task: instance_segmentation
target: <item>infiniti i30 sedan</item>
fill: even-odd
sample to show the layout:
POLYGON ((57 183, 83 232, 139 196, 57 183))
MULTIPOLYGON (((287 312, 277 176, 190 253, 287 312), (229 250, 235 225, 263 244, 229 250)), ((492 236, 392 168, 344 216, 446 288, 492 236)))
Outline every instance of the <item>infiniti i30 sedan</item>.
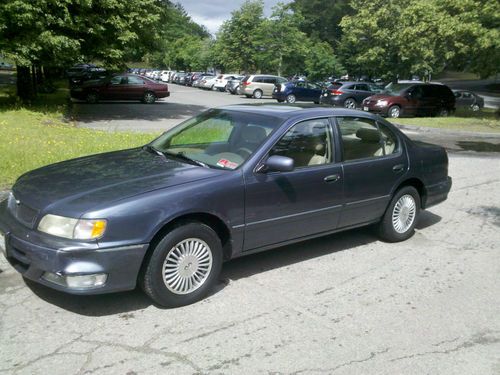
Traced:
POLYGON ((57 290, 75 294, 95 294, 135 289, 137 282, 157 304, 171 307, 189 304, 203 298, 214 284, 225 260, 355 227, 375 224, 382 239, 391 242, 406 240, 413 235, 420 211, 445 200, 451 187, 446 150, 440 147, 411 141, 395 127, 378 116, 354 110, 271 105, 258 106, 240 105, 212 109, 184 122, 143 147, 89 156, 50 165, 24 174, 17 180, 8 199, 0 203, 0 247, 11 265, 27 278, 57 290))

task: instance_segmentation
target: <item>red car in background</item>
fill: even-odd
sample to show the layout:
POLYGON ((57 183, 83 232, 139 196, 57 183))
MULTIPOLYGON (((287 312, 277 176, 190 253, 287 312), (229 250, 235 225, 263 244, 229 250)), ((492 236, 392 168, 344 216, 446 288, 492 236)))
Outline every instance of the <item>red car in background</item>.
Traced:
POLYGON ((168 85, 166 83, 156 82, 145 77, 131 74, 118 74, 103 80, 93 81, 87 81, 80 86, 71 88, 70 94, 72 98, 86 101, 89 103, 96 103, 101 100, 139 100, 147 104, 155 103, 156 99, 170 96, 168 85))
POLYGON ((382 93, 368 97, 362 102, 362 110, 371 112, 393 118, 397 118, 403 116, 446 116, 455 110, 455 97, 450 88, 445 85, 436 83, 398 83, 388 85, 382 93))

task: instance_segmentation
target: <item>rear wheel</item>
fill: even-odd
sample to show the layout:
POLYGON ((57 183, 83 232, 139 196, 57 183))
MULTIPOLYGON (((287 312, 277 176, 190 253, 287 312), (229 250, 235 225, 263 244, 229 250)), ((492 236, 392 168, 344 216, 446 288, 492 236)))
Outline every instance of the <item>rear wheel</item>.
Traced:
POLYGON ((151 92, 146 92, 143 97, 142 101, 147 104, 153 104, 156 100, 156 96, 151 92))
POLYGON ((295 95, 291 94, 289 94, 286 98, 287 103, 288 103, 292 104, 296 102, 296 98, 295 95))
POLYGON ((397 191, 393 197, 383 217, 378 226, 379 237, 388 242, 396 242, 403 241, 411 237, 414 233, 414 229, 420 213, 420 196, 417 190, 411 186, 405 186, 397 191))
POLYGON ((97 103, 99 99, 97 93, 91 92, 93 93, 88 93, 86 97, 86 102, 92 104, 97 103))
POLYGON ((471 106, 471 110, 475 112, 479 111, 480 110, 480 106, 478 104, 474 104, 471 106))
POLYGON ((349 98, 344 101, 344 107, 350 109, 355 109, 356 107, 356 102, 353 98, 349 98))
POLYGON ((401 109, 399 106, 395 105, 393 106, 391 106, 388 110, 388 117, 393 118, 399 118, 401 115, 401 109))
POLYGON ((448 109, 444 108, 440 108, 438 112, 438 116, 441 117, 446 117, 450 114, 449 113, 448 109))
POLYGON ((257 99, 261 99, 263 95, 263 92, 259 89, 258 89, 253 92, 253 98, 257 99))
POLYGON ((216 233, 207 225, 196 222, 190 222, 177 227, 168 233, 156 246, 145 267, 142 282, 143 289, 148 296, 160 305, 167 307, 175 307, 187 305, 201 300, 210 290, 216 282, 222 266, 222 248, 220 240, 216 233))

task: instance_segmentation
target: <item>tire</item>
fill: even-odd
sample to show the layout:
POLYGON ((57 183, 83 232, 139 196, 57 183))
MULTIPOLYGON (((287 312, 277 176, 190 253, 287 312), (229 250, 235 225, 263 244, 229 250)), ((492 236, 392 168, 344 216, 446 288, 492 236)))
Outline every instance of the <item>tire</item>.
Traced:
POLYGON ((449 110, 445 108, 440 108, 438 111, 438 116, 441 117, 447 117, 449 114, 449 110))
POLYGON ((355 109, 357 105, 356 101, 352 98, 347 98, 344 102, 344 107, 350 109, 355 109))
POLYGON ((245 95, 247 98, 251 98, 253 96, 251 95, 246 94, 245 95))
POLYGON ((253 98, 257 99, 261 99, 263 95, 263 93, 260 89, 256 89, 253 93, 253 98))
POLYGON ((207 225, 197 222, 187 222, 174 228, 156 245, 143 270, 143 276, 141 282, 142 289, 157 304, 166 307, 178 307, 194 303, 204 298, 217 281, 221 270, 223 258, 221 241, 215 232, 207 225), (193 255, 190 251, 194 251, 198 256, 193 255), (168 276, 164 277, 165 272, 170 276, 170 281, 168 276), (189 271, 189 268, 194 265, 194 269, 189 271), (186 276, 181 275, 187 272, 186 276), (188 280, 194 284, 189 284, 188 280))
POLYGON ((153 104, 156 100, 156 96, 151 92, 146 92, 143 97, 142 102, 146 104, 153 104))
POLYGON ((318 101, 314 101, 314 104, 318 105, 321 103, 318 101))
POLYGON ((420 196, 417 190, 412 186, 405 186, 398 190, 394 195, 382 219, 378 225, 378 233, 380 238, 388 242, 398 242, 403 241, 413 236, 415 227, 420 214, 420 196))
POLYGON ((94 104, 98 102, 99 101, 98 94, 94 92, 90 92, 92 93, 88 93, 86 97, 86 102, 90 104, 94 104))
POLYGON ((471 110, 474 112, 476 112, 480 110, 480 106, 478 104, 474 104, 471 106, 471 110))
POLYGON ((387 113, 389 118, 399 118, 401 115, 401 109, 399 106, 395 105, 394 105, 389 108, 387 113))
POLYGON ((291 94, 289 94, 288 96, 287 94, 286 101, 287 103, 292 104, 296 102, 296 98, 295 95, 291 94))

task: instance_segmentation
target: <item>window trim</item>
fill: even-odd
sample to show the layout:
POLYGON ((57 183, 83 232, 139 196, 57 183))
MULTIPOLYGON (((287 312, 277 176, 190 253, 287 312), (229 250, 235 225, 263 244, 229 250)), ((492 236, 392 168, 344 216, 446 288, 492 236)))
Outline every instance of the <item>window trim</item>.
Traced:
POLYGON ((337 119, 346 117, 361 118, 367 120, 373 121, 381 137, 382 135, 379 125, 381 121, 362 116, 353 116, 349 115, 343 116, 337 115, 339 116, 332 116, 332 120, 334 121, 335 128, 339 145, 340 157, 339 163, 344 164, 348 164, 360 162, 379 160, 384 160, 389 159, 395 157, 399 157, 402 153, 401 140, 399 136, 386 125, 382 123, 382 125, 390 131, 395 136, 397 144, 396 148, 398 152, 394 152, 389 155, 385 155, 385 147, 383 148, 384 152, 384 155, 380 156, 374 156, 356 159, 344 160, 344 144, 343 142, 339 123, 337 119))
POLYGON ((283 174, 292 173, 298 170, 302 170, 314 168, 325 167, 334 165, 339 163, 337 159, 338 152, 336 140, 337 137, 333 128, 331 120, 332 116, 325 115, 327 116, 320 116, 303 119, 298 120, 294 122, 287 126, 283 133, 270 145, 262 157, 257 161, 252 170, 252 174, 260 174, 259 170, 262 166, 264 162, 270 156, 269 153, 274 147, 288 132, 291 128, 298 124, 302 122, 314 120, 319 120, 323 119, 327 121, 327 129, 333 142, 331 143, 335 148, 330 151, 332 155, 332 162, 325 164, 320 164, 311 166, 307 166, 295 168, 291 171, 287 172, 269 172, 268 175, 283 174))

